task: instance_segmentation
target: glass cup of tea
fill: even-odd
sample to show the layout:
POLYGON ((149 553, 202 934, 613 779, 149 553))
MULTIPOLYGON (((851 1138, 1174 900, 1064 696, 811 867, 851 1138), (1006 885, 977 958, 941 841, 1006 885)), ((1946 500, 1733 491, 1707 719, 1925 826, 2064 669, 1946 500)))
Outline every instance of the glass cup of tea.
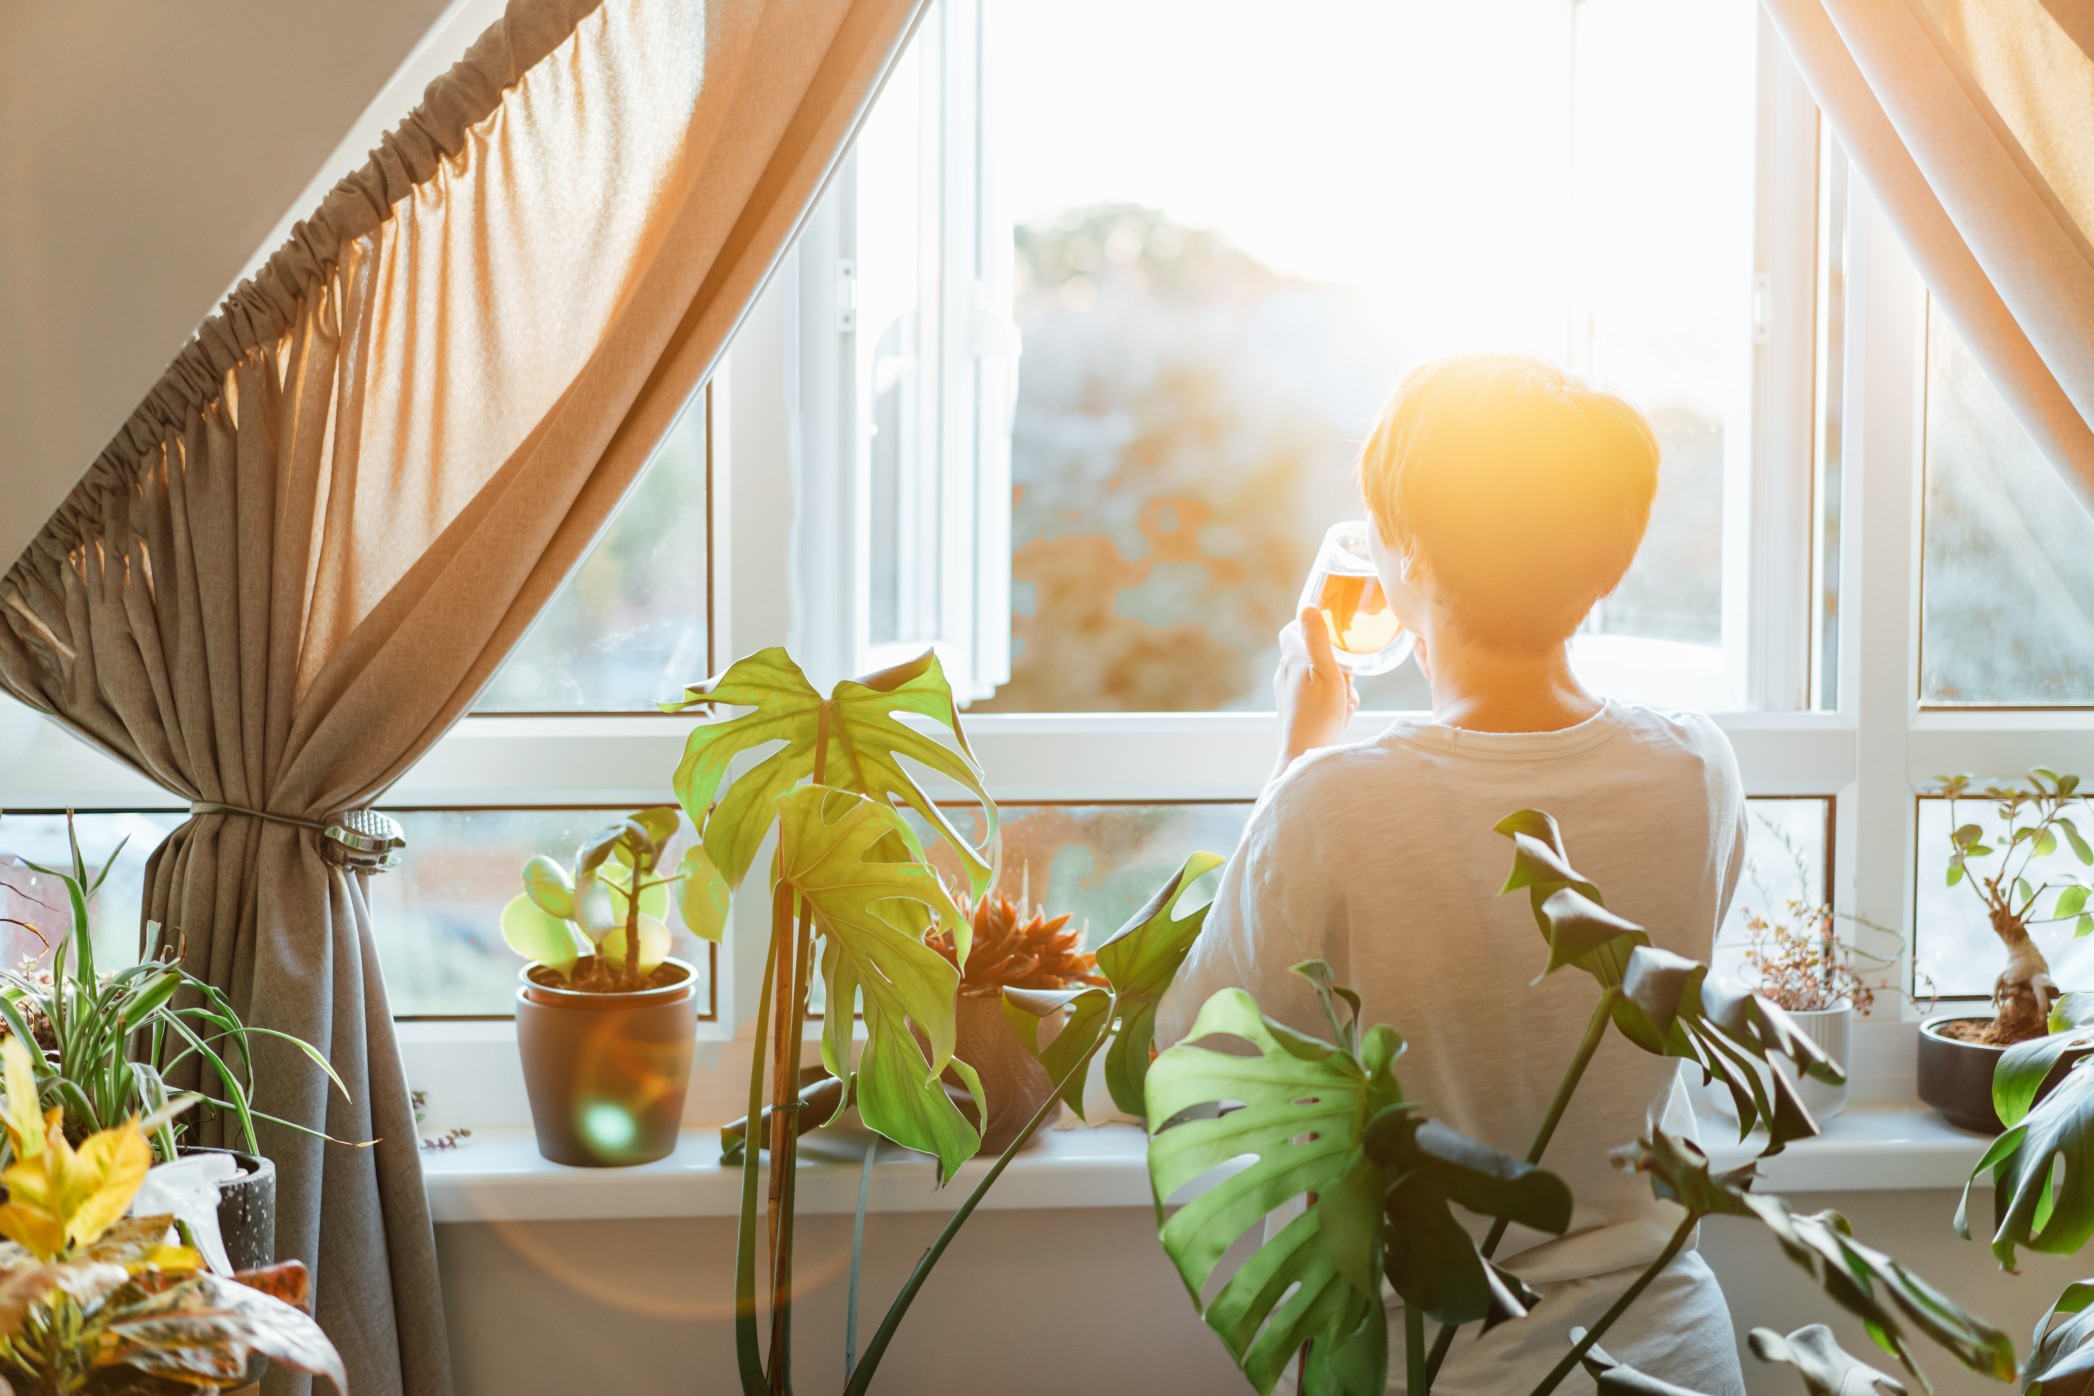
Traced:
POLYGON ((1334 654, 1339 666, 1360 677, 1378 675, 1397 668, 1411 653, 1416 642, 1390 608, 1368 549, 1366 521, 1346 521, 1332 526, 1325 536, 1302 593, 1299 608, 1314 608, 1320 613, 1332 639, 1334 654))

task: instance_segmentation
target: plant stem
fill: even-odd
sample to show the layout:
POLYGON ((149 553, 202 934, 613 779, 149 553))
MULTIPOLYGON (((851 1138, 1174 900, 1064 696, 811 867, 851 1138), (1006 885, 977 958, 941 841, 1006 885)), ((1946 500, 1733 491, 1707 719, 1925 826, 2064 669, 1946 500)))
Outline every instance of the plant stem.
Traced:
MULTIPOLYGON (((1532 1165, 1539 1164, 1586 1070, 1605 1036, 1614 1005, 1620 994, 1619 988, 1610 988, 1602 994, 1589 1021, 1585 1034, 1558 1087, 1551 1105, 1528 1150, 1525 1161, 1532 1165)), ((1428 1381, 1436 1377, 1456 1337, 1457 1325, 1445 1323, 1437 1335, 1427 1365, 1428 1381)), ((1509 1227, 1507 1219, 1499 1218, 1494 1223, 1481 1246, 1481 1254, 1487 1259, 1494 1255, 1509 1227)))
POLYGON ((1608 1330, 1686 1245, 1700 1219, 1700 1214, 1689 1212, 1673 1235, 1665 1248, 1578 1342, 1565 1355, 1529 1396, 1545 1396, 1557 1387, 1608 1330))
MULTIPOLYGON (((756 1226, 758 1207, 757 1173, 761 1150, 753 1123, 742 1141, 744 1152, 737 1243, 735 1302, 736 1349, 743 1396, 766 1396, 769 1386, 763 1363, 756 1316, 756 1226)), ((766 1035, 778 945, 774 938, 767 953, 752 1040, 752 1060, 749 1093, 750 1120, 760 1122, 763 1098, 766 1035)))
MULTIPOLYGON (((771 955, 789 934, 791 952, 778 977, 774 998, 770 1188, 768 1213, 771 1268, 770 1390, 774 1396, 788 1396, 791 1390, 792 1255, 796 1189, 799 1094, 798 1077, 807 1002, 811 949, 812 908, 781 878, 774 894, 771 955)), ((811 780, 816 786, 824 783, 827 749, 832 723, 832 703, 822 700, 811 780)))
POLYGON ((842 1396, 864 1396, 888 1344, 935 1265, 1001 1173, 1052 1112, 1070 1081, 1081 1075, 1109 1035, 1101 1032, 1098 1038, 1053 1085, 1052 1091, 958 1208, 920 1260, 890 1306, 847 1384, 842 1396))
POLYGON ((1427 1366, 1427 1355, 1424 1332, 1425 1315, 1416 1305, 1405 1303, 1406 1396, 1428 1396, 1432 1378, 1427 1366))
POLYGON ((774 892, 771 957, 779 963, 772 996, 770 1164, 767 1216, 769 1251, 771 1322, 768 1356, 770 1391, 780 1396, 788 1389, 790 1373, 791 1254, 789 1184, 796 1167, 796 1117, 789 1107, 797 1101, 797 1083, 790 1069, 790 1047, 798 1037, 797 981, 800 959, 793 888, 781 881, 774 892))

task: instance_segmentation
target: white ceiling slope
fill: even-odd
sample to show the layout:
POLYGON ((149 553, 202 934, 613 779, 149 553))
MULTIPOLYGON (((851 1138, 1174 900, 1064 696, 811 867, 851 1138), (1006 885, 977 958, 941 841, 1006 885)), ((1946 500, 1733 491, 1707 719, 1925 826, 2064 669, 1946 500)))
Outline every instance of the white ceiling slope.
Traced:
POLYGON ((492 0, 355 0, 354 4, 243 0, 173 3, 163 0, 0 0, 0 569, 10 565, 218 301, 417 99, 423 83, 452 62, 501 9, 492 0))

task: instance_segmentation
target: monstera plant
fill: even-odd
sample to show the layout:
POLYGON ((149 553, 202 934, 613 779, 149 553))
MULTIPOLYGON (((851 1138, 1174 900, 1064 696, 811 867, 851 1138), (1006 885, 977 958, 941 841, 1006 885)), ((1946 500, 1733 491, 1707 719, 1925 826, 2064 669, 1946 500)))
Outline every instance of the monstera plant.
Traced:
MULTIPOLYGON (((1397 1073, 1404 1044, 1389 1026, 1361 1027, 1359 1002, 1318 961, 1296 967, 1316 984, 1331 1036, 1312 1037, 1265 1017, 1242 990, 1223 990, 1204 1005, 1189 1038, 1161 1054, 1146 1075, 1151 1177, 1164 1246, 1201 1312, 1256 1390, 1267 1393, 1299 1358, 1305 1396, 1357 1396, 1384 1391, 1391 1362, 1383 1287, 1403 1302, 1405 1391, 1424 1396, 1461 1325, 1548 1321, 1546 1304, 1492 1258, 1511 1222, 1558 1234, 1570 1223, 1572 1198, 1562 1182, 1539 1165, 1595 1050, 1611 1028, 1645 1051, 1688 1061, 1732 1092, 1744 1129, 1765 1123, 1768 1154, 1816 1129, 1780 1073, 1753 1069, 1778 1054, 1805 1073, 1836 1080, 1839 1072, 1775 1005, 1723 985, 1702 965, 1654 948, 1644 930, 1605 908, 1599 889, 1573 867, 1553 819, 1529 809, 1497 826, 1515 845, 1507 891, 1526 891, 1547 952, 1543 976, 1573 968, 1591 977, 1599 991, 1591 1021, 1525 1157, 1517 1159, 1452 1131, 1403 1093, 1397 1073), (1171 1214, 1165 1202, 1193 1178, 1246 1155, 1255 1160, 1171 1214), (1250 1227, 1293 1213, 1216 1288, 1223 1257, 1250 1227), (1479 1243, 1460 1214, 1491 1220, 1479 1243), (1205 1119, 1199 1107, 1239 1106, 1205 1119), (1427 1320, 1445 1325, 1428 1347, 1427 1320)), ((1656 1196, 1681 1207, 1673 1236, 1590 1329, 1567 1334, 1564 1355, 1530 1395, 1547 1396, 1583 1364, 1602 1392, 1695 1395, 1618 1363, 1597 1345, 1708 1218, 1738 1218, 1758 1225, 1924 1387, 1908 1338, 1924 1335, 1972 1371, 2001 1380, 2016 1374, 2010 1340, 1889 1257, 1859 1242, 1838 1213, 1798 1214, 1752 1188, 1756 1164, 1717 1174, 1694 1142, 1654 1129, 1615 1154, 1616 1165, 1647 1175, 1656 1196)), ((1756 1333, 1755 1352, 1796 1367, 1812 1390, 1863 1390, 1849 1379, 1897 1383, 1839 1351, 1827 1332, 1808 1327, 1791 1334, 1756 1333)))
MULTIPOLYGON (((675 795, 701 834, 704 855, 728 888, 741 888, 767 835, 777 835, 767 877, 770 928, 752 1058, 747 1123, 730 1127, 722 1143, 743 1165, 736 1277, 738 1366, 744 1396, 790 1390, 796 1161, 799 1136, 853 1108, 871 1131, 934 1157, 941 1184, 979 1150, 983 1092, 973 1067, 955 1056, 955 1006, 972 931, 905 814, 913 814, 949 849, 974 900, 992 888, 999 858, 998 814, 965 738, 950 689, 934 654, 836 687, 824 697, 781 648, 748 655, 665 709, 744 709, 693 728, 674 778, 675 795), (939 807, 905 762, 950 781, 978 806, 982 833, 970 840, 939 807), (817 981, 823 993, 819 1080, 803 1083, 802 1046, 817 981), (758 1225, 769 1236, 768 1340, 758 1327, 758 1225), (770 1153, 769 1194, 759 1207, 757 1155, 770 1153), (925 942, 934 925, 950 928, 949 955, 925 942), (853 1018, 863 1021, 863 1041, 853 1053, 853 1018)), ((1065 1010, 1063 1028, 1043 1049, 1057 1096, 1080 1090, 1082 1073, 1124 1018, 1152 1019, 1156 965, 1176 965, 1201 924, 1205 908, 1172 914, 1188 876, 1184 874, 1100 953, 1100 970, 1131 993, 1122 1011, 1111 988, 1041 992, 1009 1010, 1035 1046, 1042 1016, 1065 1010)), ((898 1326, 939 1256, 1054 1103, 1051 1096, 984 1175, 899 1292, 861 1356, 855 1350, 855 1296, 846 1354, 848 1396, 866 1391, 898 1326)), ((1149 1054, 1145 1036, 1137 1048, 1114 1048, 1122 1077, 1137 1080, 1149 1054)))

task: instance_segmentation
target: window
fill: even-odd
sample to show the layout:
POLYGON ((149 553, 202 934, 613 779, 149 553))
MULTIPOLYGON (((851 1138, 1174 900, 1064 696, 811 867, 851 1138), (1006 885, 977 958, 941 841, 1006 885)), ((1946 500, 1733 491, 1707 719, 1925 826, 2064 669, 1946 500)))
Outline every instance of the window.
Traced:
POLYGON ((2094 518, 2028 436, 1941 310, 1930 306, 1927 324, 1923 613, 1921 695, 1926 704, 1993 706, 2094 706, 2094 518))
MULTIPOLYGON (((1526 348, 1623 386, 1649 410, 1666 453, 1651 545, 1577 642, 1580 667, 1615 692, 1720 710, 1801 703, 1800 683, 1773 694, 1749 672, 1754 599, 1751 472, 1786 472, 1808 490, 1806 452, 1752 454, 1755 48, 1750 4, 1680 7, 1649 0, 1535 0, 1500 7, 1398 7, 1362 0, 1290 15, 1291 39, 1316 65, 1273 64, 1266 24, 1196 22, 1181 3, 941 4, 873 112, 825 213, 856 245, 803 245, 800 282, 808 298, 854 296, 839 333, 802 311, 801 384, 852 377, 826 365, 853 355, 858 392, 831 426, 834 397, 802 394, 803 438, 858 448, 859 516, 829 531, 860 544, 856 655, 901 628, 989 661, 965 669, 978 712, 1201 712, 1263 709, 1276 643, 1324 525, 1360 509, 1352 481, 1356 448, 1394 382, 1426 357, 1481 346, 1526 348), (1011 362, 1003 321, 1021 349, 1006 449, 969 455, 980 434, 926 429, 940 411, 990 422, 1011 362), (979 161, 952 158, 956 119, 980 115, 979 161), (973 469, 980 488, 953 494, 952 474, 973 469), (965 356, 952 327, 972 322, 965 356), (981 302, 1004 285, 1008 309, 981 302)), ((1370 708, 1418 707, 1425 691, 1414 667, 1366 685, 1370 708)), ((1783 610, 1784 674, 1807 663, 1806 609, 1783 610)), ((811 594, 850 542, 804 552, 811 594)))
MULTIPOLYGON (((1625 386, 1657 423, 1666 459, 1650 547, 1575 643, 1587 678, 1622 698, 1716 710, 1753 796, 1750 862, 1721 954, 1735 957, 1743 914, 1797 898, 1897 929, 1896 943, 1855 935, 1943 993, 1982 995, 1993 973, 1988 933, 1939 887, 1937 813, 1916 796, 1938 771, 2013 772, 2094 748, 2092 524, 1926 301, 1910 261, 1825 132, 1780 43, 1750 0, 1511 0, 1486 8, 1339 0, 1289 15, 1289 44, 1317 65, 1277 62, 1262 11, 1168 0, 938 0, 709 389, 691 405, 602 537, 465 719, 383 798, 408 828, 407 864, 369 884, 390 999, 401 1017, 506 1016, 517 981, 496 924, 527 853, 564 853, 606 812, 660 802, 692 722, 651 706, 740 653, 787 643, 821 686, 936 644, 969 707, 968 733, 1006 815, 1007 886, 1107 934, 1194 848, 1232 848, 1272 758, 1271 651, 1324 525, 1356 510, 1352 455, 1393 381, 1423 357, 1473 347, 1522 346, 1625 386)), ((89 852, 138 833, 98 914, 126 946, 147 846, 182 817, 172 798, 11 704, 0 703, 0 808, 82 811, 89 852)), ((678 942, 705 974, 710 1041, 749 1031, 766 907, 745 896, 721 947, 678 942)), ((408 1025, 408 1055, 500 1041, 503 1023, 408 1025)), ((57 815, 8 813, 0 849, 51 856, 57 815)), ((1369 687, 1370 707, 1417 708, 1427 699, 1414 665, 1369 687)), ((2074 972, 2094 939, 2058 956, 2074 972)))
MULTIPOLYGON (((572 849, 630 806, 546 809, 391 809, 403 825, 412 855, 398 870, 372 880, 370 888, 373 927, 394 1014, 401 1017, 507 1017, 514 1013, 521 963, 500 937, 500 914, 520 889, 518 873, 524 858, 541 851, 573 867, 572 849)), ((716 946, 696 940, 683 926, 673 901, 667 920, 673 935, 671 953, 697 969, 699 1016, 711 1018, 716 946)), ((664 854, 672 868, 691 838, 688 825, 664 854)))
MULTIPOLYGON (((0 918, 0 954, 8 965, 47 957, 52 948, 27 927, 33 927, 54 943, 70 929, 71 917, 65 890, 56 879, 37 874, 22 863, 68 870, 71 856, 64 812, 8 810, 0 818, 0 918)), ((97 965, 108 967, 128 965, 138 958, 147 855, 182 819, 178 814, 135 812, 87 812, 76 816, 75 835, 91 874, 116 859, 89 911, 97 965)), ((182 928, 174 927, 169 934, 178 939, 182 928)))
POLYGON ((653 711, 656 700, 678 696, 686 682, 710 672, 709 463, 705 411, 685 412, 601 537, 500 668, 474 706, 481 713, 573 713, 653 711))

